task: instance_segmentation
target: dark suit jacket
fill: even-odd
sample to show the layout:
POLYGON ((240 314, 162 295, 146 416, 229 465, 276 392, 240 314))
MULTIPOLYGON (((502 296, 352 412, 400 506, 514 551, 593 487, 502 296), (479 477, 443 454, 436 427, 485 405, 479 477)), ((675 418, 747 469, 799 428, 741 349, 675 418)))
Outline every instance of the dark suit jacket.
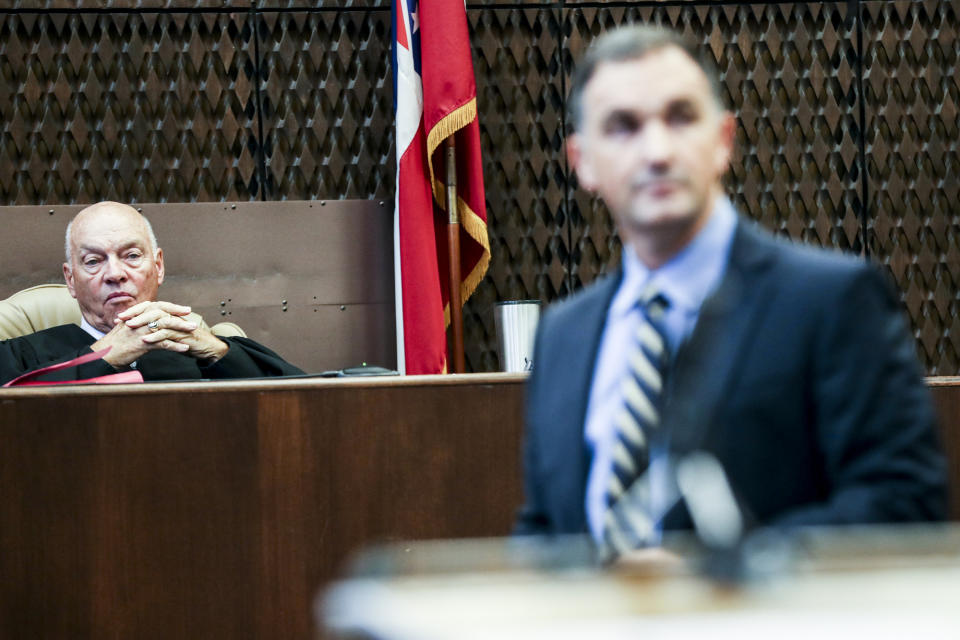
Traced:
MULTIPOLYGON (((302 374, 301 370, 284 361, 278 354, 250 339, 237 337, 220 338, 229 345, 229 351, 222 359, 208 366, 203 365, 194 358, 174 352, 158 350, 148 352, 138 359, 137 368, 146 380, 205 379, 247 378, 302 374)), ((90 347, 96 340, 78 325, 68 324, 55 327, 22 337, 0 342, 0 385, 24 373, 52 364, 65 361, 90 352, 90 347)), ((113 367, 101 359, 93 362, 43 376, 43 380, 68 380, 83 379, 114 373, 113 367)))
MULTIPOLYGON (((716 455, 748 512, 759 524, 800 525, 886 522, 941 519, 946 515, 946 465, 937 441, 932 405, 917 362, 914 343, 890 286, 875 268, 852 257, 787 243, 741 219, 737 225, 728 268, 716 292, 705 302, 693 332, 671 365, 662 419, 675 454, 704 449, 716 455)), ((599 282, 546 312, 538 327, 532 375, 528 381, 524 454, 526 501, 515 524, 517 533, 586 533, 584 498, 591 456, 584 439, 584 423, 594 368, 608 307, 620 281, 619 274, 599 282)), ((683 508, 670 512, 665 528, 688 528, 690 519, 683 508)))

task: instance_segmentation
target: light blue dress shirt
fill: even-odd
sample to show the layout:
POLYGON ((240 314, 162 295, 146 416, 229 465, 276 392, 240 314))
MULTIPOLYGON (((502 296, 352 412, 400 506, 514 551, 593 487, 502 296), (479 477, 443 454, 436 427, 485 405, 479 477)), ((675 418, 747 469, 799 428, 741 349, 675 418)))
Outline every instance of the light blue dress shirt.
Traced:
MULTIPOLYGON (((692 332, 703 302, 717 287, 725 271, 738 217, 728 199, 719 197, 705 225, 684 249, 656 270, 650 270, 637 257, 632 249, 625 245, 622 254, 623 279, 610 304, 597 358, 587 410, 584 436, 588 447, 593 453, 587 484, 585 506, 589 527, 594 538, 600 542, 605 502, 604 496, 612 469, 612 452, 616 437, 613 419, 623 406, 621 382, 628 373, 627 359, 634 346, 634 332, 642 314, 637 303, 641 293, 649 283, 658 288, 670 303, 662 320, 672 358, 692 332)), ((650 450, 650 466, 652 499, 651 510, 655 516, 662 516, 672 503, 665 444, 650 450)))
POLYGON ((84 316, 81 316, 81 328, 97 340, 104 337, 106 333, 94 327, 88 322, 84 316))

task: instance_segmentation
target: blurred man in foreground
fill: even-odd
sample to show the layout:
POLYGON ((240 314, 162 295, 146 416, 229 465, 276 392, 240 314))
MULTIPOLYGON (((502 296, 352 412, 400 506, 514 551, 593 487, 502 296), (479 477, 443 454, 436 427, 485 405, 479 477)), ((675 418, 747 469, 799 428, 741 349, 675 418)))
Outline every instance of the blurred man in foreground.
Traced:
POLYGON ((540 323, 527 393, 525 464, 526 503, 517 517, 518 534, 590 532, 602 550, 613 554, 656 544, 663 529, 690 528, 690 491, 705 496, 716 489, 716 481, 677 483, 677 461, 698 450, 716 462, 749 518, 758 524, 788 526, 935 520, 945 518, 945 463, 937 443, 933 411, 897 301, 879 272, 859 259, 780 241, 739 216, 723 193, 721 181, 731 157, 736 123, 722 106, 713 74, 691 47, 670 32, 633 26, 604 35, 592 46, 574 75, 570 98, 575 132, 568 140, 568 155, 582 186, 600 195, 611 210, 624 248, 620 270, 547 311, 540 323))
POLYGON ((87 353, 109 348, 103 359, 55 374, 53 379, 86 379, 136 367, 147 380, 214 378, 239 378, 298 374, 302 372, 265 347, 247 338, 218 338, 203 324, 188 318, 190 307, 157 300, 158 290, 164 279, 163 251, 158 246, 149 222, 132 207, 114 202, 103 202, 84 208, 67 227, 63 271, 68 289, 81 308, 82 325, 63 325, 0 343, 0 384, 26 372, 87 353))

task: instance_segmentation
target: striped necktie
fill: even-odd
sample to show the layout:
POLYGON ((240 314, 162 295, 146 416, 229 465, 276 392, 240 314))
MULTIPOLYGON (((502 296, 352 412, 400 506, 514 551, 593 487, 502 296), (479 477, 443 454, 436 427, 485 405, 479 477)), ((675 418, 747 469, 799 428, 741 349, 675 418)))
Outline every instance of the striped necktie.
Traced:
POLYGON ((622 384, 623 407, 616 418, 612 468, 605 496, 606 506, 603 523, 603 554, 608 561, 627 550, 648 545, 655 533, 655 523, 648 510, 650 502, 649 486, 645 473, 649 465, 649 438, 655 434, 660 425, 660 401, 664 384, 665 369, 669 358, 666 338, 662 326, 663 314, 668 305, 667 301, 658 290, 648 287, 640 297, 639 304, 642 314, 635 333, 635 341, 628 360, 628 369, 622 384))

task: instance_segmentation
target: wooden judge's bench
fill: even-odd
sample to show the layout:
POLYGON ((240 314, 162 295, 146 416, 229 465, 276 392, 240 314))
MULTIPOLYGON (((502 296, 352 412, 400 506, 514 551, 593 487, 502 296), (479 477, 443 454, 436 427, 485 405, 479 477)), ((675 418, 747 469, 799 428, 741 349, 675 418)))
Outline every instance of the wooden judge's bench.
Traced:
MULTIPOLYGON (((520 450, 524 375, 520 374, 279 380, 0 390, 0 638, 154 637, 161 638, 308 638, 314 633, 310 604, 319 591, 341 573, 351 553, 373 542, 507 535, 521 497, 520 450)), ((941 416, 954 487, 960 484, 960 379, 929 380, 941 416)), ((952 505, 954 519, 960 514, 957 490, 952 505)))
POLYGON ((335 576, 351 551, 373 541, 507 534, 520 494, 519 444, 523 375, 490 375, 279 380, 12 389, 0 390, 0 638, 310 638, 310 604, 318 589, 335 576))

